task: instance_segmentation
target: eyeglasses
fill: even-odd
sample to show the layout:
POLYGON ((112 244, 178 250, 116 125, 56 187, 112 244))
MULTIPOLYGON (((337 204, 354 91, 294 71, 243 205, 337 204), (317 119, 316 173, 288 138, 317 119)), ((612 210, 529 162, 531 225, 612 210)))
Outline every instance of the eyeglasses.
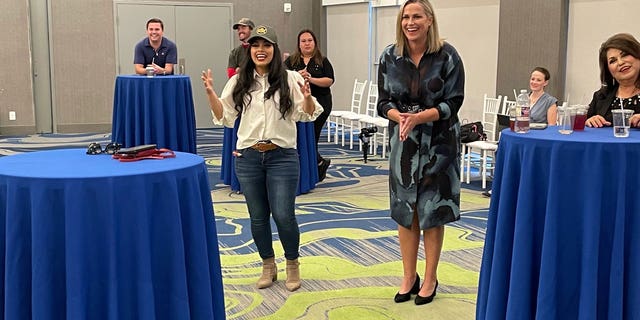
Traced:
POLYGON ((86 154, 93 155, 104 153, 111 155, 115 154, 121 147, 122 145, 118 143, 112 142, 106 145, 104 149, 102 149, 101 145, 98 143, 91 143, 88 147, 86 153, 86 154))

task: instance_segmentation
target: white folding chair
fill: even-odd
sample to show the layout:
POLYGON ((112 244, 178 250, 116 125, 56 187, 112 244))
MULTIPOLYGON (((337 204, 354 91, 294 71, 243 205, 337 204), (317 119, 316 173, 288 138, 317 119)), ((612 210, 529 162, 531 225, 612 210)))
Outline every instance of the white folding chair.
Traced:
MULTIPOLYGON (((364 100, 366 87, 368 80, 361 82, 356 82, 354 85, 354 92, 352 100, 351 110, 345 112, 338 116, 336 121, 338 130, 340 130, 341 138, 341 146, 345 146, 345 135, 349 133, 349 148, 353 150, 353 139, 354 133, 358 134, 360 130, 359 125, 359 119, 363 117, 362 106, 364 100)), ((362 149, 361 142, 360 144, 360 150, 362 149)), ((336 130, 336 138, 338 133, 336 130)))
POLYGON ((508 100, 506 96, 505 96, 503 100, 501 111, 499 112, 500 114, 509 115, 509 111, 511 107, 516 105, 516 101, 514 101, 508 100))
POLYGON ((466 184, 470 183, 470 171, 472 166, 479 169, 482 181, 482 188, 486 189, 486 181, 487 173, 493 171, 493 157, 497 148, 497 141, 495 141, 495 132, 497 128, 497 115, 498 111, 501 106, 502 98, 500 95, 496 98, 489 98, 485 93, 484 100, 482 121, 484 132, 491 140, 487 141, 475 141, 462 144, 461 169, 461 173, 466 173, 466 184), (479 157, 479 159, 475 159, 474 151, 479 157))
MULTIPOLYGON (((351 104, 349 110, 332 110, 327 120, 327 141, 330 142, 332 133, 331 134, 331 129, 333 126, 334 143, 338 144, 338 135, 340 128, 340 120, 344 115, 355 112, 360 114, 360 108, 363 99, 367 81, 359 82, 357 78, 354 81, 354 87, 353 85, 351 104)), ((344 136, 343 134, 342 146, 344 146, 344 136)))
MULTIPOLYGON (((510 113, 510 109, 516 105, 516 101, 514 101, 508 100, 507 96, 504 96, 504 97, 501 110, 499 113, 499 114, 508 116, 510 113)), ((499 141, 501 132, 497 132, 497 141, 498 139, 499 141)))

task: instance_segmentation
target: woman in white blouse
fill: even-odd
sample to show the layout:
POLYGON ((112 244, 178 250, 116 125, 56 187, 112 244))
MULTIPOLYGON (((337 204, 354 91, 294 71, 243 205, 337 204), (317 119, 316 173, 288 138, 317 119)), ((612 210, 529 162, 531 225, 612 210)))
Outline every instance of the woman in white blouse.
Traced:
POLYGON ((278 230, 279 239, 284 249, 287 279, 284 286, 290 291, 297 290, 301 285, 298 261, 300 234, 295 214, 295 201, 299 175, 298 154, 296 150, 296 121, 313 121, 324 110, 311 95, 309 84, 299 73, 285 70, 277 43, 277 35, 271 27, 262 25, 252 30, 246 59, 239 73, 230 78, 219 97, 213 89, 213 82, 210 69, 203 73, 202 77, 215 123, 233 127, 235 120, 240 117, 236 149, 234 153, 236 174, 246 200, 250 218, 252 236, 263 262, 262 274, 257 283, 258 288, 268 288, 277 278, 277 273, 270 220, 272 215, 278 230))

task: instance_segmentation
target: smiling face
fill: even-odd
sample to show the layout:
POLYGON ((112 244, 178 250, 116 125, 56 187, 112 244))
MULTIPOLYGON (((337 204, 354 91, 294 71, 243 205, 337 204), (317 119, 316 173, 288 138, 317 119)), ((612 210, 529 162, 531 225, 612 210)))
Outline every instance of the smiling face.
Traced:
POLYGON ((625 52, 614 48, 612 48, 607 50, 606 54, 607 58, 608 69, 615 80, 621 83, 629 83, 633 84, 638 78, 640 71, 640 60, 625 52))
POLYGON ((259 74, 263 74, 267 72, 269 68, 269 65, 273 59, 274 51, 274 47, 272 43, 265 40, 260 37, 251 43, 251 47, 250 52, 252 60, 256 66, 256 70, 259 74))
POLYGON ((542 72, 538 71, 533 71, 530 78, 530 89, 535 92, 544 90, 544 87, 548 84, 548 80, 545 79, 545 75, 542 72))
POLYGON ((162 39, 163 33, 163 29, 161 23, 153 22, 152 22, 148 24, 147 29, 147 34, 151 42, 158 42, 162 39))
POLYGON ((401 26, 404 34, 408 42, 426 43, 428 30, 432 23, 432 18, 426 14, 421 5, 417 3, 409 3, 404 7, 402 15, 401 26))
POLYGON ((238 25, 237 30, 238 37, 241 42, 245 42, 248 37, 250 36, 251 32, 251 27, 250 27, 246 25, 238 25))
POLYGON ((299 45, 300 51, 302 55, 308 57, 312 55, 315 49, 316 44, 315 43, 313 36, 309 33, 302 33, 299 37, 299 45))

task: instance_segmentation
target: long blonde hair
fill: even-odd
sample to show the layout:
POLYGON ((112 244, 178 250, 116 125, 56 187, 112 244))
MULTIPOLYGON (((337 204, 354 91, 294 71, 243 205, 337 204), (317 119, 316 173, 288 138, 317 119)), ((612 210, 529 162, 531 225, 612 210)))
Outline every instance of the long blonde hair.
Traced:
POLYGON ((425 14, 432 19, 432 23, 428 30, 426 43, 427 47, 426 53, 433 53, 439 51, 443 45, 443 41, 440 37, 437 21, 432 5, 428 0, 407 0, 400 9, 397 16, 396 31, 396 54, 400 56, 404 55, 405 50, 408 50, 407 41, 402 28, 402 21, 404 9, 408 4, 415 3, 419 4, 422 8, 425 14))

